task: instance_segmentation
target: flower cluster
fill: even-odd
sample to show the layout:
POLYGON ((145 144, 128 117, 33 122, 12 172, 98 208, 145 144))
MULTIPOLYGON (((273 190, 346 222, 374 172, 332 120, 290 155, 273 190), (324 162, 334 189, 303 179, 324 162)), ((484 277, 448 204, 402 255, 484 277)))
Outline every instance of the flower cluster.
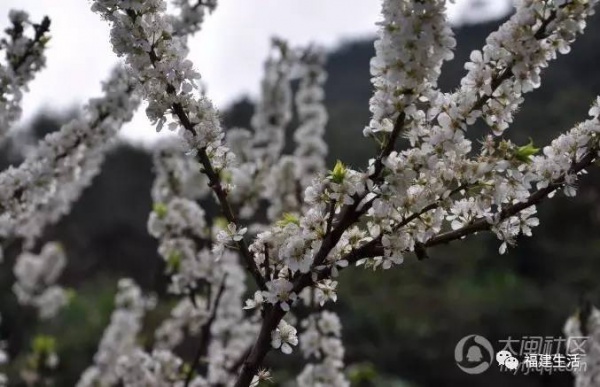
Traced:
MULTIPOLYGON (((206 187, 190 186, 189 181, 197 178, 198 165, 193 158, 184 154, 174 139, 157 149, 154 155, 156 176, 152 192, 155 205, 149 219, 149 229, 152 235, 159 239, 159 252, 166 261, 171 281, 170 291, 177 294, 187 294, 186 298, 177 303, 170 315, 156 330, 156 350, 165 351, 172 350, 183 341, 186 336, 200 336, 204 350, 209 360, 206 374, 197 376, 191 383, 200 383, 200 379, 214 384, 231 382, 235 376, 235 365, 240 359, 240 355, 250 347, 252 339, 258 328, 255 322, 246 319, 243 313, 241 301, 246 289, 244 285, 245 275, 238 261, 237 254, 222 248, 215 254, 209 249, 210 239, 216 238, 215 246, 224 246, 240 240, 246 230, 239 230, 231 223, 223 229, 216 223, 211 231, 204 220, 204 213, 196 201, 206 195, 206 187)), ((128 359, 128 369, 133 373, 143 374, 143 369, 136 361, 128 359)), ((155 356, 141 352, 137 355, 149 360, 155 356)))
POLYGON ((109 80, 103 84, 104 97, 90 99, 83 116, 73 120, 56 132, 48 134, 19 167, 10 167, 0 174, 0 236, 6 237, 17 236, 26 238, 32 241, 40 235, 45 226, 56 221, 63 215, 69 212, 72 205, 79 197, 83 190, 99 172, 106 152, 111 147, 111 141, 123 124, 131 119, 140 101, 134 92, 131 80, 123 69, 117 68, 113 72, 109 80))
POLYGON ((177 146, 178 142, 168 142, 164 147, 156 150, 154 157, 155 172, 156 176, 152 192, 154 203, 154 208, 148 220, 148 228, 151 235, 159 239, 159 252, 167 264, 167 270, 171 277, 170 291, 177 294, 194 292, 200 285, 202 281, 213 281, 215 267, 214 258, 210 251, 208 242, 210 231, 205 221, 205 215, 203 210, 193 198, 206 193, 192 189, 186 184, 197 165, 190 157, 185 156, 177 146))
POLYGON ((78 387, 107 386, 116 385, 122 377, 120 366, 121 361, 125 361, 126 357, 133 355, 139 349, 137 337, 142 327, 142 320, 147 309, 152 306, 152 302, 142 294, 141 290, 131 279, 121 279, 118 284, 118 289, 115 299, 115 309, 112 314, 109 325, 105 330, 94 358, 94 365, 88 367, 82 375, 77 385, 78 387))
MULTIPOLYGON (((336 281, 331 278, 352 261, 386 269, 400 263, 408 251, 424 258, 427 248, 481 231, 492 231, 502 242, 502 252, 521 234, 529 235, 538 223, 535 204, 561 187, 571 195, 577 175, 597 157, 597 117, 583 123, 545 148, 541 157, 533 145, 518 146, 509 141, 487 137, 478 156, 472 156, 472 144, 463 131, 482 114, 495 132, 502 130, 520 101, 520 95, 536 86, 539 71, 559 48, 563 50, 581 30, 593 4, 576 1, 568 6, 547 3, 541 9, 533 2, 519 2, 517 14, 490 37, 482 54, 474 53, 460 91, 447 95, 437 90, 437 80, 443 61, 451 59, 455 42, 445 18, 445 2, 384 1, 381 27, 371 68, 375 93, 371 101, 372 120, 364 134, 376 136, 382 148, 365 173, 348 168, 340 162, 327 174, 322 174, 324 150, 318 142, 327 116, 322 112, 322 62, 317 55, 293 55, 286 45, 277 43, 281 56, 268 62, 261 103, 253 120, 254 131, 232 130, 227 143, 239 153, 240 166, 223 173, 231 164, 231 153, 221 145, 222 136, 212 108, 204 98, 193 98, 194 79, 199 76, 185 59, 186 51, 163 18, 164 4, 160 1, 120 5, 112 1, 97 1, 95 6, 113 25, 112 38, 117 54, 124 55, 150 103, 148 115, 162 127, 168 113, 191 148, 195 150, 226 215, 226 224, 216 235, 215 253, 222 253, 226 247, 238 248, 260 289, 245 306, 262 311, 270 325, 271 346, 289 353, 297 343, 296 330, 282 318, 293 306, 302 290, 310 286, 318 303, 336 299, 336 281), (290 64, 305 61, 297 101, 301 125, 296 137, 298 148, 293 155, 280 157, 284 130, 289 122, 290 64), (248 249, 244 240, 248 230, 238 223, 226 198, 229 194, 247 217, 254 213, 263 190, 271 203, 267 214, 276 224, 262 228, 248 249), (403 151, 395 151, 395 142, 402 133, 413 147, 403 151), (234 183, 223 188, 221 178, 234 183), (478 79, 481 71, 491 78, 478 79)), ((239 378, 250 383, 260 364, 245 365, 239 378)), ((158 216, 169 211, 166 205, 155 210, 158 216)), ((165 231, 171 223, 164 217, 162 226, 165 231)))
POLYGON ((169 129, 178 131, 186 140, 191 150, 198 151, 208 158, 211 167, 219 171, 224 169, 233 162, 233 156, 222 143, 224 135, 221 129, 216 111, 209 100, 198 93, 196 83, 200 76, 193 68, 193 63, 185 58, 188 52, 185 37, 179 36, 175 33, 171 18, 165 17, 166 3, 162 0, 120 2, 115 0, 95 0, 91 8, 112 24, 111 40, 116 55, 124 57, 129 69, 139 85, 142 96, 149 103, 146 111, 148 118, 157 124, 158 131, 168 122, 169 129))
MULTIPOLYGON (((242 297, 246 291, 244 284, 245 274, 234 254, 226 253, 218 263, 223 273, 220 283, 212 286, 206 297, 195 295, 181 300, 173 309, 170 316, 160 325, 155 334, 156 340, 152 354, 138 350, 134 355, 123 358, 120 361, 128 366, 122 368, 128 375, 122 379, 140 381, 142 376, 149 374, 143 370, 149 366, 151 370, 158 370, 161 368, 148 361, 160 353, 166 356, 187 337, 199 337, 202 353, 206 358, 206 374, 196 374, 190 385, 227 385, 235 381, 236 365, 241 359, 241 355, 251 347, 252 339, 258 329, 257 323, 244 315, 241 304, 242 297)), ((176 378, 177 373, 170 373, 171 384, 177 385, 185 378, 180 375, 176 378)), ((177 357, 171 354, 172 361, 179 361, 177 357)), ((158 375, 151 375, 153 381, 158 375)), ((163 379, 168 377, 162 374, 163 379)))
POLYGON ((21 103, 23 92, 27 90, 29 84, 33 79, 36 73, 44 67, 46 62, 45 51, 49 38, 48 33, 50 25, 50 19, 46 17, 39 24, 31 22, 26 12, 12 9, 9 13, 9 18, 12 25, 5 30, 7 36, 0 39, 0 52, 4 51, 5 61, 0 63, 0 140, 5 138, 12 124, 21 117, 21 103), (29 29, 33 36, 29 36, 29 29))
MULTIPOLYGON (((577 175, 597 154, 597 120, 586 121, 544 150, 544 157, 536 156, 537 150, 533 145, 518 146, 506 140, 497 141, 491 136, 484 141, 480 155, 476 159, 471 157, 472 145, 463 132, 481 113, 477 111, 497 97, 504 102, 530 89, 519 84, 534 78, 554 55, 559 42, 570 43, 583 28, 585 18, 592 13, 592 3, 568 2, 568 6, 552 4, 542 5, 538 2, 521 2, 515 15, 488 39, 478 72, 472 63, 467 65, 469 72, 463 80, 463 90, 453 94, 436 93, 426 99, 430 104, 422 109, 411 108, 395 111, 397 115, 382 124, 387 133, 380 158, 372 160, 370 169, 371 201, 365 202, 368 197, 359 197, 367 208, 367 216, 371 222, 365 238, 377 241, 381 257, 371 257, 367 264, 386 268, 402 260, 403 252, 412 251, 424 256, 424 247, 482 230, 492 230, 502 242, 501 252, 520 234, 530 235, 538 220, 533 216, 538 195, 551 195, 558 186, 564 187, 567 194, 573 194, 573 185, 577 175), (389 151, 401 131, 414 147, 402 152, 389 151), (489 79, 475 85, 466 81, 478 76, 489 63, 499 68, 483 71, 489 79), (530 72, 511 67, 517 61, 529 61, 530 72), (508 84, 519 90, 500 95, 500 90, 508 84), (533 45, 541 45, 540 54, 529 55, 533 45), (549 186, 549 192, 539 191, 549 186), (502 52, 503 57, 492 56, 502 52)), ((393 39, 395 28, 383 28, 377 45, 393 39)), ((382 112, 391 98, 373 101, 382 112)), ((476 61, 481 55, 476 51, 471 58, 476 61)), ((376 86, 376 96, 380 91, 376 86)))
POLYGON ((260 328, 260 321, 257 314, 248 316, 243 310, 242 301, 247 289, 245 285, 246 273, 239 263, 239 257, 234 254, 225 254, 219 261, 226 273, 222 285, 222 292, 217 306, 213 306, 214 310, 214 319, 210 325, 211 339, 206 351, 209 361, 206 376, 209 385, 229 385, 235 382, 240 364, 247 352, 252 346, 260 328))
POLYGON ((556 58, 558 52, 564 54, 570 52, 570 46, 578 34, 583 32, 586 18, 594 13, 595 0, 554 1, 520 0, 515 2, 517 11, 500 29, 489 36, 483 49, 474 51, 465 67, 469 71, 461 81, 461 89, 453 95, 450 101, 451 109, 459 111, 450 115, 455 122, 475 117, 482 116, 495 134, 499 135, 512 123, 513 115, 523 101, 522 95, 540 86, 541 81, 540 74, 542 69, 548 66, 548 62, 556 58), (469 115, 461 117, 465 112, 469 115))
POLYGON ((254 151, 254 157, 260 162, 264 162, 270 165, 275 162, 283 150, 284 144, 285 129, 292 117, 291 110, 292 94, 290 82, 292 69, 296 61, 295 52, 288 47, 287 43, 279 39, 273 39, 273 52, 264 64, 264 77, 261 84, 261 99, 256 109, 256 113, 252 118, 251 124, 255 132, 252 139, 254 151))
POLYGON ((229 131, 227 135, 227 141, 236 148, 236 155, 240 160, 239 165, 232 169, 232 183, 236 188, 232 193, 232 201, 242 206, 240 213, 244 218, 250 218, 258 208, 260 199, 273 197, 278 199, 279 195, 270 195, 270 191, 278 189, 284 182, 277 180, 276 185, 271 178, 280 167, 281 161, 279 157, 284 149, 286 129, 292 118, 292 97, 291 82, 294 70, 298 64, 298 55, 296 51, 291 49, 287 43, 279 39, 273 39, 271 52, 264 65, 264 76, 261 83, 261 90, 260 99, 256 107, 256 111, 251 120, 252 131, 239 128, 229 131))
POLYGON ((199 31, 204 21, 207 12, 213 12, 217 5, 217 0, 173 0, 174 5, 178 10, 178 15, 171 20, 171 23, 173 27, 174 34, 180 36, 185 36, 193 34, 199 31))
MULTIPOLYGON (((103 97, 91 99, 85 108, 85 114, 65 125, 57 132, 49 134, 18 168, 10 167, 0 175, 0 236, 6 237, 15 235, 32 239, 38 237, 46 225, 56 221, 70 210, 72 203, 77 200, 83 190, 99 172, 106 152, 111 149, 113 137, 125 123, 131 120, 135 111, 140 106, 140 95, 135 89, 136 81, 123 68, 116 68, 108 80, 101 85, 104 92, 103 97)), ((187 34, 195 32, 200 28, 201 18, 185 19, 190 12, 183 12, 179 17, 171 17, 171 22, 181 26, 175 33, 182 44, 186 42, 187 34), (185 28, 187 22, 194 23, 194 27, 185 28)), ((205 9, 204 3, 190 6, 198 14, 203 13, 205 9)), ((44 30, 40 29, 40 38, 43 43, 44 30)), ((213 0, 209 5, 211 10, 216 5, 213 0)), ((22 20, 26 17, 17 12, 22 20)))
POLYGON ((456 43, 445 16, 445 0, 440 0, 419 2, 409 1, 384 0, 382 7, 383 20, 378 23, 380 27, 378 39, 375 44, 376 55, 371 61, 371 72, 375 93, 370 102, 370 111, 374 114, 371 122, 364 130, 365 135, 391 134, 399 114, 405 114, 418 123, 423 119, 422 112, 417 109, 418 99, 432 99, 436 94, 432 89, 436 86, 443 61, 454 58, 452 50, 456 43))
POLYGON ((66 264, 66 256, 61 244, 54 242, 50 242, 45 244, 38 255, 33 254, 29 252, 23 252, 17 258, 14 267, 15 283, 13 286, 13 290, 20 304, 34 306, 38 311, 41 318, 46 319, 54 316, 68 301, 68 292, 64 289, 56 284, 57 279, 59 278, 66 264))
POLYGON ((295 99, 299 125, 294 134, 294 141, 296 145, 293 155, 283 156, 272 168, 266 180, 264 196, 270 203, 267 214, 270 219, 274 220, 287 213, 298 213, 302 208, 302 191, 311 184, 312 180, 325 171, 324 159, 327 154, 327 147, 323 140, 327 118, 327 113, 323 105, 324 95, 323 85, 326 79, 324 51, 317 47, 310 47, 298 55, 298 71, 300 75, 300 83, 295 99))
POLYGON ((314 177, 325 170, 324 159, 327 153, 327 147, 323 140, 327 116, 323 103, 324 96, 323 85, 326 79, 324 68, 325 57, 323 49, 318 47, 300 48, 293 49, 280 39, 273 40, 274 52, 265 63, 265 74, 262 84, 261 98, 251 122, 253 131, 238 128, 228 131, 227 136, 228 143, 241 162, 231 170, 233 187, 237 188, 231 192, 233 202, 241 206, 240 215, 245 218, 251 217, 259 207, 261 198, 268 202, 267 215, 269 219, 275 220, 286 213, 300 211, 302 204, 302 192, 311 182, 314 177), (299 125, 294 132, 293 140, 297 146, 293 153, 282 155, 285 141, 286 129, 289 125, 292 117, 292 93, 290 81, 299 78, 299 87, 295 97, 295 102, 299 125))
POLYGON ((300 60, 302 65, 300 69, 302 73, 298 91, 295 98, 298 117, 300 124, 294 134, 294 140, 296 144, 294 155, 297 161, 296 174, 300 179, 301 187, 307 187, 314 177, 325 170, 324 160, 327 153, 327 146, 323 139, 328 116, 324 104, 324 86, 327 76, 324 69, 325 61, 325 50, 318 47, 310 47, 303 55, 300 60))
POLYGON ((344 350, 341 338, 341 323, 339 318, 335 313, 328 311, 312 314, 306 319, 302 323, 304 330, 300 336, 300 345, 303 354, 306 359, 311 359, 297 378, 298 387, 326 386, 343 387, 350 386, 343 373, 343 362, 344 350))
POLYGON ((600 374, 600 311, 595 307, 584 305, 578 312, 567 320, 563 329, 568 341, 574 339, 578 341, 585 340, 581 348, 567 348, 567 351, 573 351, 581 356, 583 351, 585 366, 578 369, 573 368, 573 374, 575 378, 574 387, 591 387, 597 384, 600 374))
MULTIPOLYGON (((149 354, 136 347, 128 356, 121 357, 117 365, 117 373, 123 385, 133 387, 156 386, 168 386, 183 387, 184 383, 181 379, 182 374, 181 370, 183 361, 171 352, 163 350, 156 350, 149 354)), ((203 381, 199 380, 188 385, 198 387, 207 385, 203 381)))

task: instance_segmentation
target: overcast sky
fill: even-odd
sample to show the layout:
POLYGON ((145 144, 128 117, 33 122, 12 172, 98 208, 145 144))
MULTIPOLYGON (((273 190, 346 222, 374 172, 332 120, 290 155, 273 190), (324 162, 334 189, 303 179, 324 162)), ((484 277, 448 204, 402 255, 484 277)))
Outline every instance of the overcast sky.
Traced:
MULTIPOLYGON (((289 40, 293 45, 313 42, 332 47, 344 41, 373 35, 376 31, 374 23, 378 20, 380 0, 220 0, 217 10, 207 19, 200 34, 191 41, 191 58, 202 75, 203 82, 208 86, 208 94, 218 107, 225 108, 227 104, 244 94, 255 96, 258 91, 262 62, 268 52, 270 37, 277 35, 289 40)), ((47 15, 52 19, 51 33, 52 38, 47 55, 47 68, 36 77, 24 99, 24 121, 30 118, 41 108, 60 110, 84 104, 87 98, 99 95, 101 81, 106 78, 117 60, 108 42, 109 29, 107 23, 90 11, 90 2, 85 0, 0 0, 0 28, 6 28, 8 10, 14 8, 23 9, 29 12, 36 21, 47 15)), ((487 19, 503 16, 510 10, 510 0, 457 0, 449 9, 449 16, 454 23, 468 23, 481 18, 487 19), (472 3, 480 4, 475 13, 472 3)), ((125 131, 127 137, 147 140, 153 131, 141 111, 125 131)))

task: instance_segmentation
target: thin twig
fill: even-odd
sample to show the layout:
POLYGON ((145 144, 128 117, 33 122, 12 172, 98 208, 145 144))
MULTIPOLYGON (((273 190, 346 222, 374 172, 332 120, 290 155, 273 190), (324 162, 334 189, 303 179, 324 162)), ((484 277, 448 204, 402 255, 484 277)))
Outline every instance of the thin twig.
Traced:
POLYGON ((51 22, 49 17, 45 16, 40 24, 34 24, 35 34, 33 40, 30 41, 22 56, 18 58, 17 62, 13 64, 13 71, 17 72, 21 66, 25 63, 28 57, 34 53, 34 49, 36 45, 40 42, 45 33, 49 32, 51 22))
MULTIPOLYGON (((565 184, 565 178, 567 175, 576 174, 592 164, 595 160, 598 149, 592 148, 579 162, 575 163, 563 177, 543 188, 538 190, 531 194, 527 200, 508 206, 501 210, 498 216, 498 223, 540 202, 565 184)), ((456 230, 448 231, 437 235, 423 244, 423 247, 431 247, 442 244, 445 244, 482 231, 488 231, 494 226, 485 219, 480 219, 456 230)), ((348 254, 343 258, 354 264, 358 259, 380 256, 383 254, 383 247, 380 243, 380 238, 376 238, 348 254)))
MULTIPOLYGON (((228 222, 232 223, 239 229, 239 224, 233 212, 232 207, 227 198, 227 192, 223 187, 219 176, 213 166, 207 153, 207 147, 198 148, 197 156, 198 160, 203 167, 202 172, 209 178, 209 186, 216 195, 222 211, 228 222)), ((267 290, 265 281, 260 272, 244 238, 240 239, 242 240, 235 242, 243 258, 244 266, 253 277, 258 287, 262 290, 267 290)), ((195 135, 194 125, 189 118, 183 107, 180 103, 173 103, 171 109, 174 114, 179 120, 185 130, 195 135)), ((155 67, 160 60, 153 47, 148 52, 152 65, 155 67)), ((168 83, 166 87, 167 94, 176 95, 177 93, 175 88, 172 84, 168 83)), ((131 10, 127 10, 128 15, 134 22, 139 15, 135 12, 131 10)))
POLYGON ((269 257, 268 244, 265 243, 264 248, 265 261, 264 262, 265 276, 267 281, 270 281, 271 279, 270 262, 269 257))

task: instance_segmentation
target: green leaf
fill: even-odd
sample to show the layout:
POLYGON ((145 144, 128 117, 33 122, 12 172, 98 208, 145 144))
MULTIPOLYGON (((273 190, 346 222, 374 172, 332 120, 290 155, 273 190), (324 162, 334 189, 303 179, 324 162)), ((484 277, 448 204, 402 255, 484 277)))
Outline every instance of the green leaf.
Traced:
POLYGON ((66 291, 65 292, 68 304, 71 304, 75 299, 77 295, 76 290, 72 288, 68 288, 64 290, 66 291))
POLYGON ((213 220, 213 224, 216 228, 224 230, 226 230, 228 226, 229 222, 223 217, 218 217, 213 220))
POLYGON ((297 215, 292 213, 284 213, 283 215, 283 219, 279 220, 277 224, 278 226, 283 227, 289 224, 293 224, 300 225, 300 223, 299 219, 297 215))
POLYGON ((45 335, 37 335, 33 340, 33 345, 32 345, 34 353, 41 355, 46 355, 54 352, 56 348, 56 341, 54 337, 45 335))
POLYGON ((154 203, 153 208, 153 210, 157 215, 159 219, 163 219, 166 217, 167 213, 167 206, 163 203, 154 203))
POLYGON ((167 259, 167 268, 169 272, 178 272, 181 264, 182 257, 180 252, 176 251, 172 251, 169 255, 167 259))
POLYGON ((525 162, 527 163, 531 161, 531 156, 536 155, 540 150, 540 148, 537 148, 533 146, 533 142, 530 138, 530 142, 526 145, 518 148, 517 149, 515 153, 515 158, 516 158, 520 161, 525 162))
POLYGON ((338 160, 335 165, 332 171, 331 172, 331 177, 332 181, 338 184, 342 183, 345 177, 346 173, 346 168, 344 164, 339 160, 338 160))

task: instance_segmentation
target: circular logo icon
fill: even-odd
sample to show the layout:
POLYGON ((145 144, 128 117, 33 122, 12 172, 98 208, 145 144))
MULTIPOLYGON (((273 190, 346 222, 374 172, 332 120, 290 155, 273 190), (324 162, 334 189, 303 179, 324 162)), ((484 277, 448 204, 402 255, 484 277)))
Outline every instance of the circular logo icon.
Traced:
POLYGON ((480 374, 486 371, 490 366, 494 358, 494 352, 491 344, 485 337, 478 335, 469 335, 462 338, 456 345, 454 354, 457 366, 464 372, 470 374, 480 374))

